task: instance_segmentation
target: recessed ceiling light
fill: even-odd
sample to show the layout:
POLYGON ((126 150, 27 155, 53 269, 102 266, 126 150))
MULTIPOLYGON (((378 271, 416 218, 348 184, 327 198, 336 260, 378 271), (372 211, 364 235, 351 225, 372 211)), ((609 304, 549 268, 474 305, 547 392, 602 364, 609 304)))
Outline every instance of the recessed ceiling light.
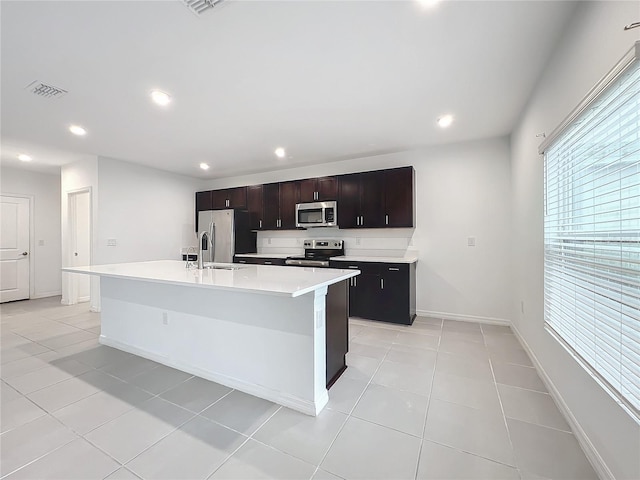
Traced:
POLYGON ((286 155, 285 149, 281 147, 279 147, 275 149, 275 155, 279 158, 284 158, 286 155))
POLYGON ((69 131, 75 135, 79 136, 83 136, 87 133, 85 129, 83 127, 76 125, 72 125, 69 127, 69 131))
POLYGON ((171 101, 171 97, 168 93, 158 90, 153 90, 151 93, 151 97, 154 102, 159 105, 164 106, 168 105, 171 101))
POLYGON ((26 154, 19 154, 18 157, 19 160, 23 162, 30 162, 32 159, 32 157, 26 154))
POLYGON ((450 126, 453 122, 453 116, 449 114, 439 117, 437 120, 438 125, 442 128, 446 128, 450 126))
POLYGON ((436 6, 442 0, 417 0, 420 5, 424 8, 430 8, 436 6))
POLYGON ((204 163, 200 163, 200 165, 199 165, 202 170, 207 170, 211 167, 208 164, 204 163))

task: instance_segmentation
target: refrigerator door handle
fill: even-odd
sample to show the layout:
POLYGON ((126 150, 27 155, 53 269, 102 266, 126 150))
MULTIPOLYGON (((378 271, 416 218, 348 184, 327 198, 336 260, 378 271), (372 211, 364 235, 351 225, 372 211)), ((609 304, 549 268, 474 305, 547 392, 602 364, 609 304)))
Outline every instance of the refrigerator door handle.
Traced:
POLYGON ((215 223, 211 221, 210 228, 210 244, 211 250, 210 257, 210 261, 213 262, 215 261, 215 223))

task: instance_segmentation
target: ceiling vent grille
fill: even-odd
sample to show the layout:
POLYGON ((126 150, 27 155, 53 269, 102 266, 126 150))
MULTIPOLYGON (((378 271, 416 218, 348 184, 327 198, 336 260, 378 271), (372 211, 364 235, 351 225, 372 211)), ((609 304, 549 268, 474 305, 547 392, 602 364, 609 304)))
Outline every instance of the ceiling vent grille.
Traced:
POLYGON ((30 91, 34 94, 46 98, 60 98, 69 92, 61 88, 46 84, 39 81, 35 81, 24 88, 30 91))
POLYGON ((224 0, 182 0, 183 3, 195 14, 199 16, 206 11, 210 10, 218 4, 224 0))

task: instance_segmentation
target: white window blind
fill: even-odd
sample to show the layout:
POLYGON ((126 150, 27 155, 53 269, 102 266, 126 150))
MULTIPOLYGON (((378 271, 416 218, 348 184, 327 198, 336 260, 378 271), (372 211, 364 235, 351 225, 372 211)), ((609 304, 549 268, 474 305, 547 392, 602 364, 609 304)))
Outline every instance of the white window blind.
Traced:
POLYGON ((600 382, 612 394, 638 418, 640 410, 640 62, 635 54, 631 60, 580 106, 579 112, 570 118, 544 147, 545 173, 544 265, 544 309, 546 325, 555 335, 600 382))

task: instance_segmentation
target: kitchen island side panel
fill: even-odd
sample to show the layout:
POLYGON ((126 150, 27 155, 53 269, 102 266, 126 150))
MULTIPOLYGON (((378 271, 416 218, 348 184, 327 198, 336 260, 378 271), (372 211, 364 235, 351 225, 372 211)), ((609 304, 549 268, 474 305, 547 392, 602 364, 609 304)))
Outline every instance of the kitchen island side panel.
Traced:
POLYGON ((101 277, 102 311, 101 315, 102 327, 100 342, 283 405, 311 415, 317 414, 328 401, 325 379, 325 351, 326 286, 298 297, 287 297, 193 287, 107 277, 101 277))

